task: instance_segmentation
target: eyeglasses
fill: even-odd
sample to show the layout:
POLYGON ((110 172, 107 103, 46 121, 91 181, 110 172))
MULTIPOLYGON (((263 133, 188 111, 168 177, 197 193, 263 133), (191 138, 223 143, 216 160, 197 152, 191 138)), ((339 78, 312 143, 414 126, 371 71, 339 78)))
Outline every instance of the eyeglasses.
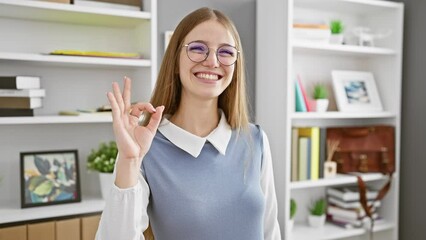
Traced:
MULTIPOLYGON (((199 63, 205 61, 209 55, 210 49, 205 43, 194 41, 196 42, 190 42, 182 47, 186 47, 186 52, 189 59, 194 62, 199 63)), ((239 52, 235 47, 228 45, 224 45, 215 50, 217 60, 223 65, 228 66, 233 65, 237 60, 239 52)))

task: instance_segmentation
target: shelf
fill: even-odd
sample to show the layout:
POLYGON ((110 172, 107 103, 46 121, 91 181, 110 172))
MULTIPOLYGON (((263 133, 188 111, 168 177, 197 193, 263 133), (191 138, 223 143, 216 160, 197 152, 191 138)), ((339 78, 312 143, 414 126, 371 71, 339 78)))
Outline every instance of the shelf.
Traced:
MULTIPOLYGON (((324 227, 320 228, 313 228, 303 224, 298 224, 296 223, 290 235, 290 240, 305 240, 309 239, 324 240, 339 239, 358 236, 366 233, 366 230, 362 228, 349 229, 345 229, 334 225, 327 222, 324 227)), ((382 222, 376 224, 373 231, 376 232, 388 230, 393 229, 394 225, 390 223, 386 222, 382 222)))
POLYGON ((31 53, 16 53, 0 52, 0 60, 11 60, 20 61, 41 63, 46 64, 58 64, 62 65, 77 64, 83 66, 91 65, 106 66, 132 67, 151 67, 151 61, 143 59, 129 59, 115 58, 93 57, 67 56, 47 55, 31 53))
POLYGON ((367 112, 363 113, 357 112, 346 112, 330 111, 328 112, 322 112, 324 113, 316 112, 300 112, 292 113, 291 118, 292 119, 302 120, 305 119, 361 119, 366 118, 364 119, 379 118, 394 118, 397 116, 393 113, 385 111, 381 112, 367 112))
POLYGON ((33 220, 51 218, 84 214, 102 212, 105 205, 104 199, 94 198, 87 198, 89 199, 84 199, 79 203, 71 203, 48 206, 21 209, 20 206, 17 206, 17 202, 10 202, 0 205, 0 224, 8 224, 16 222, 30 221, 33 220))
POLYGON ((357 56, 392 56, 396 54, 394 50, 386 48, 371 47, 367 47, 352 45, 338 45, 326 44, 322 43, 308 42, 294 41, 292 45, 293 48, 296 53, 310 53, 327 54, 325 53, 334 54, 357 56))
POLYGON ((148 12, 98 8, 82 6, 77 6, 69 4, 53 3, 49 2, 22 0, 0 0, 0 17, 15 18, 31 20, 59 22, 74 24, 96 25, 105 26, 111 26, 124 27, 135 26, 142 21, 150 20, 152 14, 148 12))
POLYGON ((379 0, 320 0, 322 1, 314 0, 294 0, 295 7, 314 9, 326 11, 333 11, 343 13, 359 15, 367 15, 382 14, 383 11, 390 10, 390 11, 402 8, 403 4, 399 3, 379 0))
MULTIPOLYGON (((330 178, 314 180, 299 181, 293 182, 290 183, 290 189, 294 190, 295 189, 300 189, 318 187, 332 186, 348 184, 356 183, 358 179, 354 176, 352 176, 344 174, 337 174, 337 176, 333 178, 330 178)), ((365 182, 381 180, 387 177, 380 173, 364 173, 366 174, 361 174, 362 178, 365 182)))
POLYGON ((52 124, 75 123, 108 123, 112 122, 112 115, 90 116, 85 115, 83 116, 45 116, 23 117, 0 117, 0 125, 7 125, 28 124, 52 124))

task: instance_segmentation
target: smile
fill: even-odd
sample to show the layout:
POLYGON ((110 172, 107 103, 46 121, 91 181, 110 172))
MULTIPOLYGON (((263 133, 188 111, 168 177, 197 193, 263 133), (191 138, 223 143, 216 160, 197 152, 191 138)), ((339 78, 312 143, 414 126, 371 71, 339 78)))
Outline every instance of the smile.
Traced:
POLYGON ((199 72, 194 74, 197 78, 209 80, 213 80, 216 81, 222 78, 222 77, 223 76, 212 73, 205 73, 199 72))

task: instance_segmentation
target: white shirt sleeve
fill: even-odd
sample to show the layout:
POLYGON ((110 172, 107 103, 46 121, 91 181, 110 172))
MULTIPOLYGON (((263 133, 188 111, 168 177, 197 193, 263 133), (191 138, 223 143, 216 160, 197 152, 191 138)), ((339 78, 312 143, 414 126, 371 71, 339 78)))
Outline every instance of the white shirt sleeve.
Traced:
POLYGON ((147 207, 149 202, 150 189, 142 174, 140 174, 138 183, 131 188, 123 189, 118 188, 115 184, 113 185, 109 196, 106 200, 106 205, 103 211, 95 239, 98 240, 115 240, 119 239, 134 240, 144 240, 143 232, 147 229, 149 222, 147 211, 147 207))
POLYGON ((276 195, 275 191, 273 171, 271 154, 269 142, 265 132, 261 131, 263 132, 263 160, 261 176, 261 187, 263 191, 265 198, 266 204, 265 208, 264 221, 264 240, 281 240, 280 227, 278 221, 278 211, 276 195))

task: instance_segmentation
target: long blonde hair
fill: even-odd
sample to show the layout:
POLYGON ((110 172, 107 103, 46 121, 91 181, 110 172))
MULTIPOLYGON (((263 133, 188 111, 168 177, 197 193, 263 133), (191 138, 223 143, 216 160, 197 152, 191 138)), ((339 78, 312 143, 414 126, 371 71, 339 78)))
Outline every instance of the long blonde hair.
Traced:
POLYGON ((232 129, 242 130, 247 129, 249 120, 248 113, 245 79, 244 58, 240 38, 235 26, 229 18, 219 11, 208 8, 200 8, 187 15, 177 26, 171 38, 163 59, 154 91, 150 101, 155 106, 165 105, 164 114, 169 114, 173 115, 177 110, 180 103, 182 87, 179 74, 179 57, 183 42, 188 33, 198 25, 209 20, 215 20, 222 24, 232 35, 236 43, 236 47, 240 52, 234 69, 234 73, 230 84, 219 97, 218 102, 218 107, 223 110, 232 129))

